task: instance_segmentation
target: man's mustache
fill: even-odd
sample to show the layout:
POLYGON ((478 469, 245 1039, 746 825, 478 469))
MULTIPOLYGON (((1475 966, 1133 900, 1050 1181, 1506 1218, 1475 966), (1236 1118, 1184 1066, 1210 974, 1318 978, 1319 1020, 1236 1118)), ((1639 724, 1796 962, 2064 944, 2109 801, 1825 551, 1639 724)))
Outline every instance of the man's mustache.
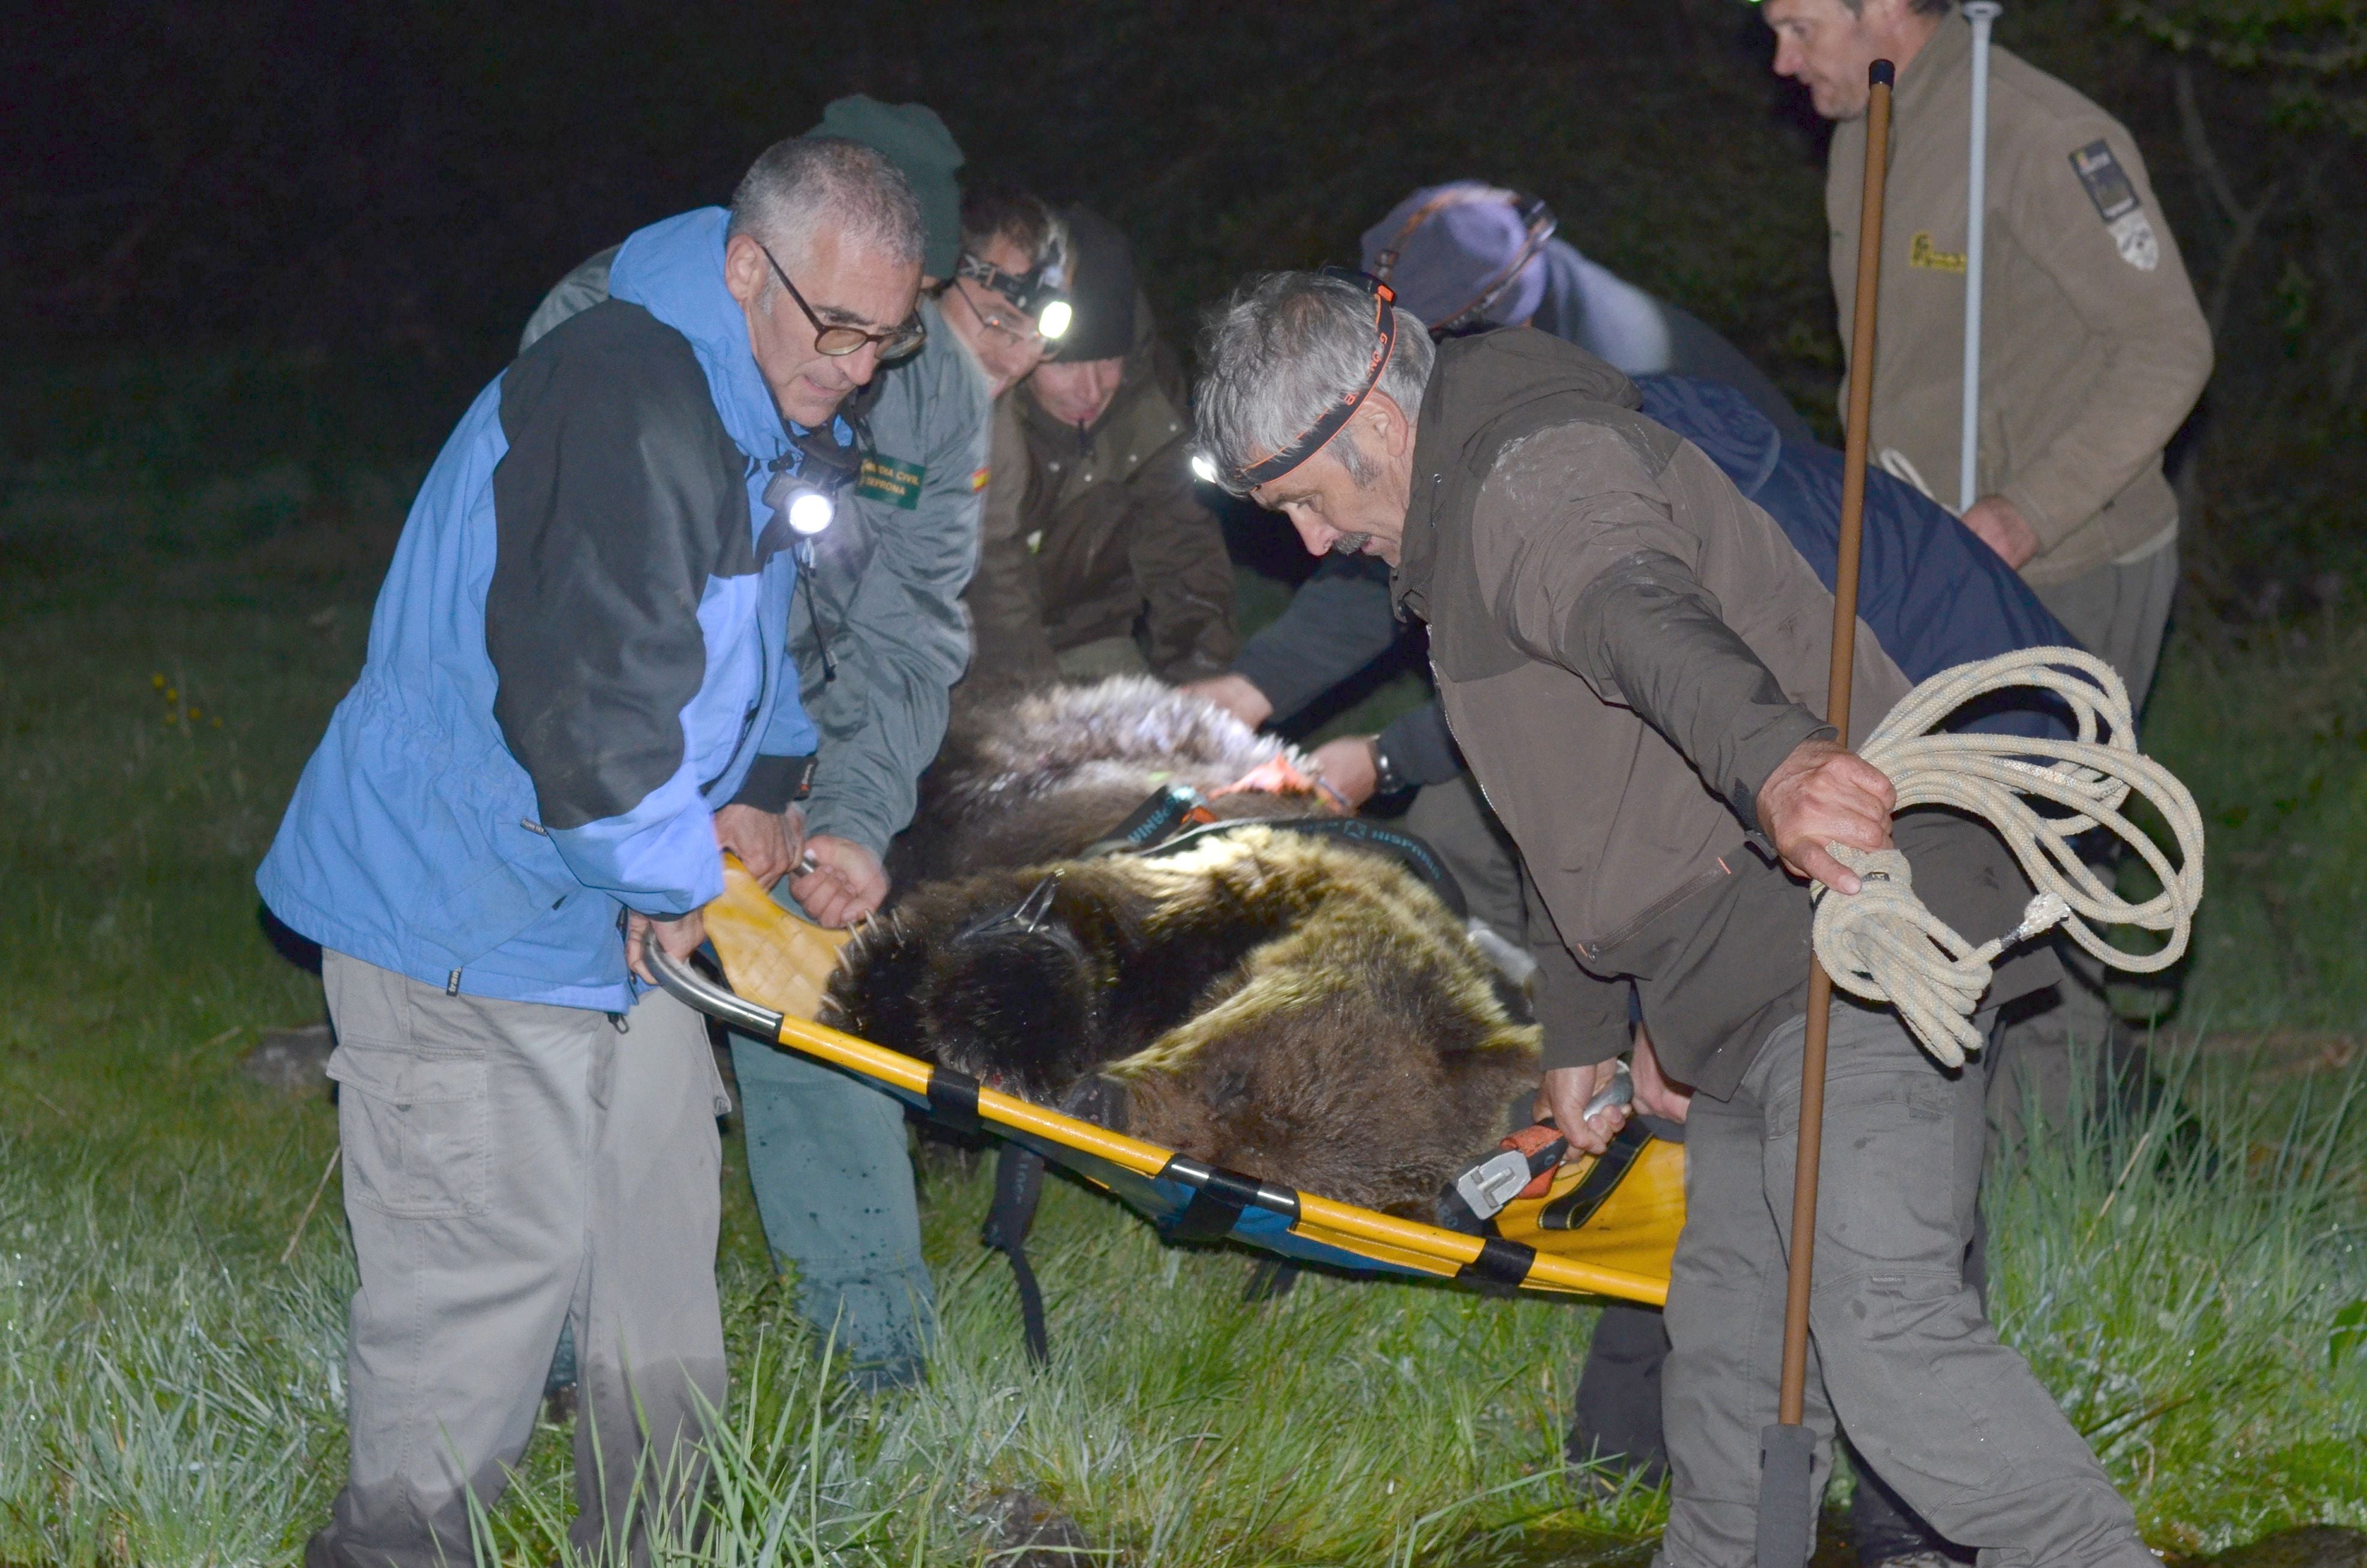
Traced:
POLYGON ((1343 534, 1329 547, 1331 553, 1346 556, 1362 554, 1375 537, 1369 532, 1343 534))

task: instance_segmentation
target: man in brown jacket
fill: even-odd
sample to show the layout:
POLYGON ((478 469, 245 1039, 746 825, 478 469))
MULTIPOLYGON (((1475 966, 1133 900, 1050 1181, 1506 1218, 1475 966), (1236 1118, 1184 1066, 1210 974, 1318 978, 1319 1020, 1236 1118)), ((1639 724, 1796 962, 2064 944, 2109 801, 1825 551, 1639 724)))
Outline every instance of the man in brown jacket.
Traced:
POLYGON ((1188 419, 1183 378, 1139 296, 1127 243, 1115 228, 1085 208, 1062 211, 1070 250, 1071 324, 1047 360, 1010 399, 1025 447, 1026 480, 1013 508, 990 501, 982 524, 981 562, 968 597, 979 643, 973 673, 1029 680, 1146 672, 1177 684, 1220 674, 1236 653, 1232 574, 1217 519, 1199 497, 1188 464, 1188 419))
MULTIPOLYGON (((1994 835, 1944 812, 1893 813, 1893 789, 1818 720, 1832 601, 1777 526, 1695 448, 1638 414, 1634 385, 1586 352, 1534 331, 1485 334, 1431 348, 1421 324, 1357 281, 1282 273, 1256 282, 1224 306, 1204 342, 1196 444, 1229 488, 1287 514, 1310 551, 1365 551, 1393 562, 1399 605, 1429 622, 1438 690, 1466 759, 1517 845, 1561 946, 1542 950, 1546 1100, 1580 1151, 1600 1152, 1618 1113, 1581 1120, 1584 1104, 1630 1043, 1631 996, 1649 1034, 1633 1039, 1640 1110, 1688 1120, 1688 1219, 1671 1274, 1663 1407, 1673 1485, 1662 1563, 1743 1568, 1754 1561, 1761 1429, 1775 1412, 1810 908, 1804 874, 1849 895, 1860 885, 1827 846, 1897 846, 1910 858, 1917 892, 1956 930, 1987 936, 2019 923, 2029 888, 1994 835)), ((1837 1421, 1885 1478, 1950 1537, 2018 1562, 2150 1568, 2131 1511, 2022 1358, 1999 1343, 1964 1273, 1985 1140, 1981 1074, 1935 1065, 1891 1013, 1836 1002, 1812 1326, 1819 1488, 1837 1421)), ((1856 712, 1870 730, 1908 688, 1896 664, 1861 624, 1856 712)), ((2054 976, 2044 950, 2002 963, 1984 1005, 1991 1010, 2054 976)))
MULTIPOLYGON (((2209 332, 2135 143, 2124 126, 2082 95, 2002 49, 1991 48, 1976 501, 1962 516, 2087 648, 2114 665, 2141 706, 2153 678, 2178 578, 2177 502, 2163 472, 2163 449, 2195 403, 2213 366, 2209 332)), ((1898 67, 1888 173, 1870 448, 1885 467, 1958 507, 1967 267, 1972 29, 1945 0, 1768 0, 1763 15, 1778 40, 1773 69, 1806 85, 1819 113, 1834 121, 1826 197, 1831 275, 1844 336, 1852 326, 1870 63, 1887 57, 1898 67)), ((2107 1084, 2125 1090, 2144 1078, 2142 1048, 2117 1027, 2094 964, 2058 942, 2070 969, 2056 997, 2010 1029, 1993 1106, 2001 1122, 2017 1122, 2025 1091, 2058 1123, 2071 1093, 2073 1049, 2097 1053, 2107 1084)))

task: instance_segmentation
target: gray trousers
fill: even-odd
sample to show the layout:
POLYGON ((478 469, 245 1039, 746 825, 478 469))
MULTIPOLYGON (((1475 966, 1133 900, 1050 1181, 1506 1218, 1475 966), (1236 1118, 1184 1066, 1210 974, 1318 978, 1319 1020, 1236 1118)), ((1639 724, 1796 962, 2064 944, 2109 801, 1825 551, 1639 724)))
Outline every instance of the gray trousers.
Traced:
POLYGON ((572 1326, 583 1397, 574 1439, 580 1514, 570 1538, 592 1560, 645 1559, 647 1521, 697 1494, 699 1406, 721 1410, 727 1383, 715 1269, 719 1211, 718 1115, 729 1108, 700 1017, 663 993, 645 994, 618 1028, 601 1012, 456 995, 333 951, 322 970, 338 1043, 329 1071, 337 1083, 346 1210, 360 1278, 348 1314, 349 1479, 306 1551, 307 1564, 412 1568, 472 1562, 469 1495, 491 1508, 528 1440, 561 1324, 572 1326))
POLYGON ((875 1386, 913 1383, 922 1376, 934 1326, 932 1279, 923 1261, 914 1181, 900 1101, 854 1078, 753 1039, 735 1034, 731 1040, 751 1181, 769 1246, 780 1267, 795 1275, 799 1312, 860 1381, 875 1386))
MULTIPOLYGON (((2130 1079, 2145 1074, 2143 1050, 2116 1028, 2102 967, 2066 939, 2055 944, 2066 971, 2052 1005, 2021 1017, 2004 1031, 2001 1070, 1994 1075, 1989 1113, 2001 1129, 2019 1132, 2025 1107, 2034 1106, 2050 1126, 2063 1126, 2070 1101, 2095 1092, 2101 1103, 2112 1103, 2130 1079), (2074 1052, 2093 1064, 2096 1081, 2092 1087, 2074 1084, 2074 1052)), ((2128 565, 2105 564, 2067 583, 2034 591, 2041 600, 2088 649, 2112 665, 2127 684, 2133 702, 2140 710, 2152 685, 2179 577, 2178 552, 2174 542, 2128 565)))
MULTIPOLYGON (((1898 1494, 1948 1539, 1978 1549, 1983 1568, 2157 1568, 2126 1503, 2022 1357, 1999 1342, 1965 1274, 1987 1136, 1980 1074, 1943 1072, 1926 1058, 1892 1015, 1834 1004, 1806 1416, 1818 1439, 1816 1486, 1825 1483, 1837 1426, 1898 1494)), ((1672 1348, 1663 1373, 1666 1429, 1672 1479, 1670 1521, 1656 1566, 1748 1568, 1755 1562, 1760 1428, 1776 1419, 1803 1026, 1796 1018, 1770 1038, 1730 1101, 1695 1097, 1688 1121, 1687 1221, 1677 1249, 1665 1319, 1672 1348)))

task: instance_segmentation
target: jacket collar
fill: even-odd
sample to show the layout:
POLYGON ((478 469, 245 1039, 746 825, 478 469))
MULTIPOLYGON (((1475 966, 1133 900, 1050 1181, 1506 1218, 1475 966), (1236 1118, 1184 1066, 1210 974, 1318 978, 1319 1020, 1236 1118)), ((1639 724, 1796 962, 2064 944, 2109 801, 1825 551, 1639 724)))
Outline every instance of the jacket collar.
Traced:
POLYGON ((725 287, 723 262, 728 210, 708 207, 657 222, 634 233, 620 249, 611 267, 610 290, 615 298, 641 306, 689 341, 708 378, 714 404, 729 434, 746 455, 761 462, 779 458, 789 446, 789 430, 753 356, 744 311, 725 287))
POLYGON ((1971 27, 1953 6, 1934 32, 1898 76, 1894 103, 1894 124, 1906 116, 1922 110, 1950 85, 1959 83, 1968 70, 1971 49, 1971 27))

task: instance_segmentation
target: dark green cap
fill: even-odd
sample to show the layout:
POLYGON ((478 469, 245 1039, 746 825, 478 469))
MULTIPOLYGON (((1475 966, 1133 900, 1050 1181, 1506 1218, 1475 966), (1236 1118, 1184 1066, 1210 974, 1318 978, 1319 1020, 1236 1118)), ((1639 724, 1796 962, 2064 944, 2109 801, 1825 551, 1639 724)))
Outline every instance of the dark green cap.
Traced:
POLYGON ((1130 353, 1135 340, 1138 289, 1130 246, 1124 234, 1105 220, 1083 206, 1070 206, 1059 213, 1068 233, 1068 278, 1066 292, 1073 312, 1069 331, 1052 344, 1050 357, 1066 363, 1122 358, 1130 353))
POLYGON ((918 199, 926 234, 923 271, 934 278, 952 278, 960 246, 960 188, 954 173, 966 162, 963 153, 937 113, 919 104, 887 105, 862 94, 835 99, 826 107, 821 122, 805 134, 840 137, 862 142, 888 157, 905 176, 918 199))

